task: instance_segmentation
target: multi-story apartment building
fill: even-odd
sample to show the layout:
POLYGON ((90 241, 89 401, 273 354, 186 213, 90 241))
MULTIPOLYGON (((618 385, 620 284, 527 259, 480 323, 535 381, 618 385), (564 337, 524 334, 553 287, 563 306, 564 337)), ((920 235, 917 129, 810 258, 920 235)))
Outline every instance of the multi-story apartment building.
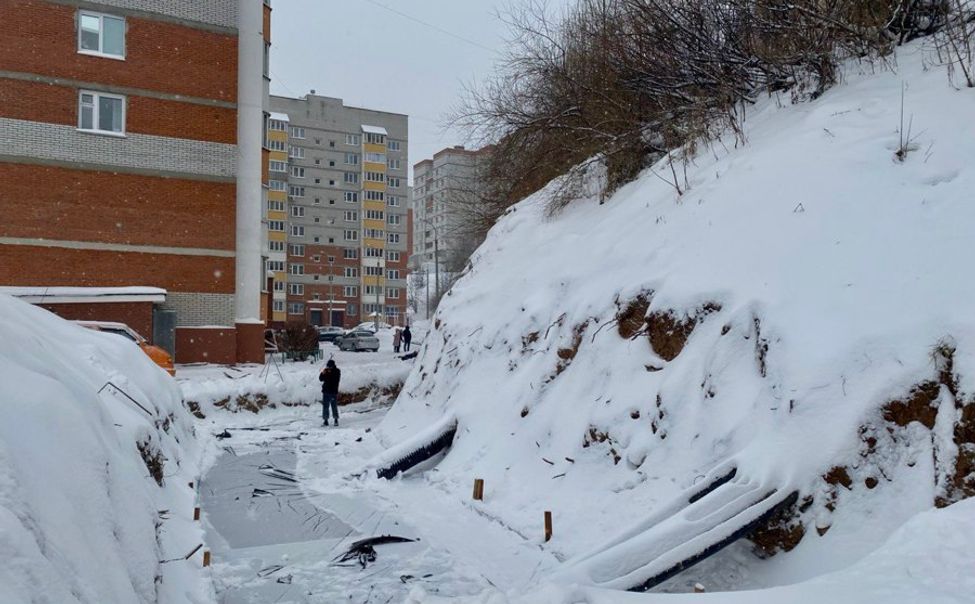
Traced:
MULTIPOLYGON (((287 273, 285 313, 288 319, 303 319, 317 325, 349 326, 378 318, 394 324, 403 324, 406 310, 406 274, 409 253, 407 167, 408 123, 405 115, 345 106, 340 99, 311 94, 298 98, 271 96, 271 110, 288 118, 287 230, 287 273)), ((285 186, 272 178, 271 189, 285 186)))
POLYGON ((69 318, 124 321, 175 353, 177 361, 263 361, 261 230, 265 157, 262 140, 267 84, 267 50, 270 43, 270 5, 250 0, 200 0, 192 2, 160 2, 153 0, 4 0, 0 5, 0 140, 0 284, 69 318))
POLYGON ((479 175, 493 147, 487 147, 477 150, 469 150, 460 145, 436 152, 432 159, 424 159, 414 165, 414 179, 411 203, 413 215, 413 245, 411 263, 414 270, 433 265, 439 256, 440 271, 458 270, 473 250, 473 245, 480 242, 471 242, 465 223, 469 216, 475 214, 474 207, 482 201, 482 184, 479 175))
POLYGON ((288 202, 288 143, 289 119, 286 113, 271 113, 268 120, 267 139, 266 145, 269 150, 268 165, 269 178, 267 196, 265 230, 267 266, 268 274, 272 281, 271 324, 279 326, 287 320, 286 306, 287 302, 286 283, 288 202))

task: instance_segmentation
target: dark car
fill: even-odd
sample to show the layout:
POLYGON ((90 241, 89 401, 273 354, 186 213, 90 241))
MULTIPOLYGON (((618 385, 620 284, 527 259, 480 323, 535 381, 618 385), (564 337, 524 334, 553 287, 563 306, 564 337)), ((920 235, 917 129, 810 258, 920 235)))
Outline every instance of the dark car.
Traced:
POLYGON ((319 342, 335 342, 338 337, 342 336, 346 331, 340 327, 332 326, 323 326, 318 328, 319 333, 318 338, 319 342))

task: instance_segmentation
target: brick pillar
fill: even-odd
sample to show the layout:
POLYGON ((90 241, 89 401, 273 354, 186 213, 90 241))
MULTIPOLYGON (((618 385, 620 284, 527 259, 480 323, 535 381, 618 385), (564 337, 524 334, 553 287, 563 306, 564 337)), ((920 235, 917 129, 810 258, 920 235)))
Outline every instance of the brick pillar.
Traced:
POLYGON ((237 363, 264 363, 264 334, 265 324, 259 323, 236 323, 236 359, 237 363))

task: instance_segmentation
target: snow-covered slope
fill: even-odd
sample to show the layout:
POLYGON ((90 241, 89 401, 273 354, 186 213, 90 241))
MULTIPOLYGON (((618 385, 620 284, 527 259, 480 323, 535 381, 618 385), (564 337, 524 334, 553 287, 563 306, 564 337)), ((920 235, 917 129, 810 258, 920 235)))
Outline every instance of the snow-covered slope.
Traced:
MULTIPOLYGON (((438 468, 438 482, 458 497, 468 498, 473 477, 486 479, 484 512, 525 535, 540 535, 543 509, 555 513, 555 538, 545 546, 565 557, 583 554, 658 508, 720 463, 730 460, 749 481, 800 492, 800 504, 765 538, 765 549, 793 548, 791 553, 760 561, 741 544, 694 569, 714 588, 754 588, 797 581, 846 567, 873 551, 912 516, 970 493, 975 434, 975 281, 971 277, 971 235, 975 230, 975 91, 952 89, 942 69, 924 70, 918 44, 901 50, 896 70, 849 71, 845 82, 811 103, 790 105, 787 97, 766 99, 751 109, 745 124, 746 145, 727 140, 700 149, 687 168, 688 188, 681 197, 669 183, 670 168, 660 164, 601 204, 591 197, 577 201, 552 218, 546 214, 546 190, 523 201, 505 215, 472 260, 472 267, 443 300, 415 369, 380 430, 387 444, 399 443, 450 413, 460 422, 453 448, 438 468), (902 87, 913 139, 906 161, 896 161, 902 87)), ((687 589, 678 576, 668 588, 687 589)))
POLYGON ((129 340, 76 326, 48 312, 5 295, 0 295, 0 561, 0 602, 79 602, 97 604, 113 602, 202 602, 210 598, 210 588, 200 569, 200 551, 194 559, 159 564, 165 558, 181 558, 202 541, 202 530, 192 522, 194 494, 187 484, 196 477, 192 424, 175 382, 129 340))

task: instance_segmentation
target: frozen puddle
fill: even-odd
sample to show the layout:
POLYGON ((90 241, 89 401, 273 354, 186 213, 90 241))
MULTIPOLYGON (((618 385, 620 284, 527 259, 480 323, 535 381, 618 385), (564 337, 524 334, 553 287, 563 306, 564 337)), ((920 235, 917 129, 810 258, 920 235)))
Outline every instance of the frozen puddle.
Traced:
MULTIPOLYGON (((355 430, 355 419, 351 423, 354 429, 320 429, 310 421, 295 421, 283 428, 231 431, 232 437, 223 441, 225 452, 202 480, 200 498, 205 517, 208 547, 212 550, 214 582, 220 604, 283 602, 400 602, 419 584, 426 592, 453 595, 478 593, 489 583, 475 571, 461 570, 450 553, 432 546, 397 514, 371 504, 369 492, 315 493, 302 489, 304 478, 295 474, 298 446, 319 450, 328 447, 333 455, 348 446, 337 441, 349 441, 363 430, 355 430), (374 545, 375 556, 353 556, 347 561, 339 560, 356 540, 393 534, 418 541, 374 545)), ((327 457, 315 466, 329 465, 327 457)))

